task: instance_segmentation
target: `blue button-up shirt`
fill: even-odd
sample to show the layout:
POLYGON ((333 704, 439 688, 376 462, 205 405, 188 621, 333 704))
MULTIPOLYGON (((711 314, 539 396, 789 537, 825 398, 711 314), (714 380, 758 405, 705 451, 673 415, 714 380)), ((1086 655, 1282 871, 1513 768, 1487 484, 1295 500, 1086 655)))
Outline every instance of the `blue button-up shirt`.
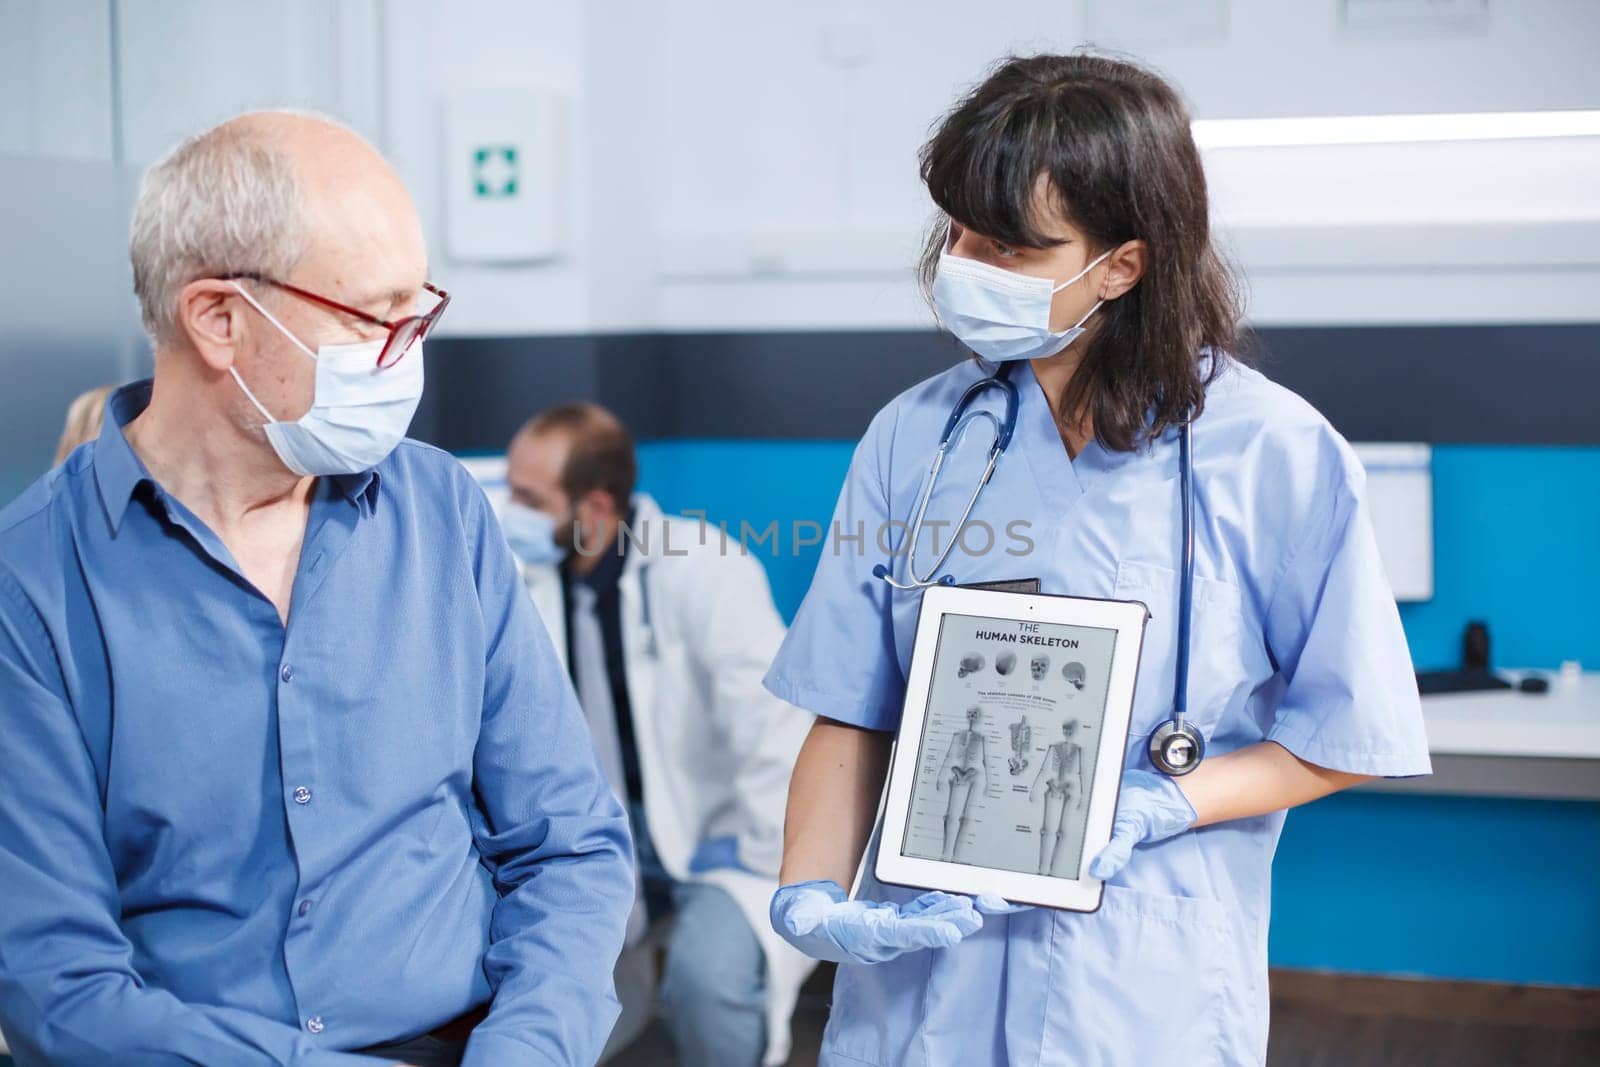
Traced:
POLYGON ((582 714, 482 492, 448 454, 408 440, 372 473, 317 481, 285 626, 212 530, 150 477, 121 430, 149 402, 148 382, 112 395, 103 432, 0 512, 0 1025, 22 1064, 374 1064, 340 1052, 419 1034, 493 999, 468 1048, 467 1063, 593 1063, 617 1014, 611 979, 634 889, 626 822, 597 765, 582 714))

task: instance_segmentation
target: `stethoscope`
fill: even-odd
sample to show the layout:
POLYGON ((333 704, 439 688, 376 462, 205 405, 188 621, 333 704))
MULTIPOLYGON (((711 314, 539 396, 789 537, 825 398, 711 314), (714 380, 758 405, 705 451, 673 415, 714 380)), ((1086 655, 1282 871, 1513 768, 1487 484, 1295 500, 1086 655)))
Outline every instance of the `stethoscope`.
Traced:
MULTIPOLYGON (((995 373, 972 384, 958 400, 946 422, 910 527, 906 563, 907 581, 897 580, 883 563, 874 566, 872 573, 896 589, 907 591, 954 584, 954 575, 938 573, 959 540, 959 535, 1012 438, 1018 416, 1019 400, 1016 386, 1009 379, 1014 363, 1005 361, 995 373), (949 543, 923 577, 915 573, 914 560, 926 512, 947 454, 961 439, 968 427, 977 419, 988 419, 996 432, 982 474, 968 500, 949 543), (967 411, 978 397, 990 390, 1000 391, 1004 404, 1003 418, 987 410, 967 411)), ((1195 556, 1194 491, 1192 468, 1192 424, 1186 421, 1180 428, 1179 449, 1181 509, 1181 573, 1174 692, 1172 717, 1156 728, 1148 742, 1149 756, 1157 769, 1170 776, 1183 776, 1193 771, 1203 759, 1206 740, 1187 716, 1187 693, 1195 556)))
POLYGON ((996 373, 974 382, 958 400, 946 422, 910 528, 910 542, 906 558, 907 583, 896 580, 884 564, 875 565, 872 573, 896 589, 911 591, 939 584, 950 585, 955 582, 952 574, 935 577, 953 550, 982 490, 991 478, 999 458, 1008 446, 1015 430, 1019 405, 1017 387, 1009 380, 1013 364, 1005 361, 996 373), (915 553, 928 504, 948 452, 958 443, 968 427, 978 419, 987 419, 994 428, 995 435, 982 476, 973 491, 955 528, 957 532, 934 562, 926 578, 917 576, 915 569, 915 553), (989 389, 999 389, 1004 399, 1004 419, 998 418, 989 410, 967 411, 976 398, 989 389))
POLYGON ((638 572, 639 594, 641 613, 641 622, 645 639, 644 654, 652 659, 658 657, 659 653, 655 629, 651 616, 649 589, 649 564, 640 567, 638 572))

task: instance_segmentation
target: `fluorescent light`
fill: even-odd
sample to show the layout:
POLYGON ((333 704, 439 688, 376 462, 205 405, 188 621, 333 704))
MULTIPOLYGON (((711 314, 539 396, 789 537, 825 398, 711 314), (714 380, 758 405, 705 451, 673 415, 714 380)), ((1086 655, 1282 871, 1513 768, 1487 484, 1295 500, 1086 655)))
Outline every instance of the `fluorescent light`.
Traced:
POLYGON ((1314 145, 1401 143, 1600 136, 1600 111, 1554 111, 1413 115, 1314 117, 1255 119, 1197 120, 1192 123, 1193 135, 1200 148, 1264 147, 1314 145))

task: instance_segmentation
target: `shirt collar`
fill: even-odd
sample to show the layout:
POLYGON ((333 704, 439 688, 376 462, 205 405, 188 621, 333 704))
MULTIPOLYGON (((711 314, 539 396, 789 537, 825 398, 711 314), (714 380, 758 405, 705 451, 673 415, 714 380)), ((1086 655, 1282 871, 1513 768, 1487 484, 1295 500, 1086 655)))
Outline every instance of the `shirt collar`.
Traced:
POLYGON ((118 388, 108 396, 103 415, 102 427, 93 451, 93 466, 97 487, 113 533, 118 532, 128 505, 136 489, 145 482, 153 480, 125 437, 124 426, 146 409, 151 397, 152 381, 147 379, 118 388))
MULTIPOLYGON (((97 487, 113 533, 119 531, 129 503, 140 486, 146 482, 159 487, 127 440, 124 427, 143 412, 150 402, 154 380, 146 379, 118 388, 107 397, 101 431, 94 448, 93 465, 97 487)), ((375 469, 355 474, 330 476, 327 480, 332 482, 347 500, 359 507, 365 501, 365 512, 370 514, 377 504, 379 472, 375 469)))
MULTIPOLYGON (((630 538, 623 535, 620 527, 612 542, 606 547, 599 562, 592 571, 581 577, 576 576, 568 565, 563 564, 562 574, 569 584, 581 584, 587 586, 598 597, 605 596, 617 588, 625 565, 630 538)), ((631 509, 623 524, 631 528, 634 521, 635 510, 631 509)))
POLYGON ((327 480, 333 482, 344 497, 359 508, 365 503, 364 513, 369 514, 375 509, 378 497, 379 473, 378 468, 354 474, 329 476, 327 480))

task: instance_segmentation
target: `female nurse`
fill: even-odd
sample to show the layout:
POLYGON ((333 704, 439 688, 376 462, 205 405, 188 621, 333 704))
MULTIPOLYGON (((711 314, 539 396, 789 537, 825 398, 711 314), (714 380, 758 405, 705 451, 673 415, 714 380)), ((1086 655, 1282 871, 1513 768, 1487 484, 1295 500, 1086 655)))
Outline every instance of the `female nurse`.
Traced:
MULTIPOLYGON (((1263 1063, 1268 1033, 1267 946, 1270 866, 1286 810, 1375 776, 1426 775, 1430 768, 1408 649, 1374 541, 1358 459, 1317 410, 1237 360, 1237 291, 1211 242, 1205 181, 1183 102, 1159 77, 1128 63, 1084 54, 1010 59, 955 107, 921 151, 921 176, 942 214, 921 267, 938 318, 975 356, 905 391, 875 417, 855 451, 832 528, 845 533, 820 560, 809 592, 766 681, 772 692, 820 716, 800 755, 790 791, 782 883, 772 903, 773 924, 803 952, 840 963, 822 1062, 835 1065, 1202 1065, 1263 1063), (873 575, 880 563, 902 584, 912 581, 906 536, 946 419, 965 389, 1007 361, 1020 398, 1015 434, 971 514, 968 536, 939 569, 959 583, 1038 577, 1043 592, 1142 601, 1150 608, 1113 838, 1089 869, 1107 882, 1099 911, 1078 914, 882 885, 867 871, 855 900, 845 896, 867 847, 902 701, 920 596, 873 575), (1173 711, 1180 562, 1179 430, 1192 423, 1197 542, 1188 709, 1208 752, 1193 774, 1173 779, 1152 767, 1146 739, 1173 711)), ((932 496, 914 570, 925 577, 938 553, 932 522, 954 523, 981 477, 990 442, 974 429, 950 453, 932 496)), ((1003 414, 1001 391, 985 389, 978 407, 1003 414)))

